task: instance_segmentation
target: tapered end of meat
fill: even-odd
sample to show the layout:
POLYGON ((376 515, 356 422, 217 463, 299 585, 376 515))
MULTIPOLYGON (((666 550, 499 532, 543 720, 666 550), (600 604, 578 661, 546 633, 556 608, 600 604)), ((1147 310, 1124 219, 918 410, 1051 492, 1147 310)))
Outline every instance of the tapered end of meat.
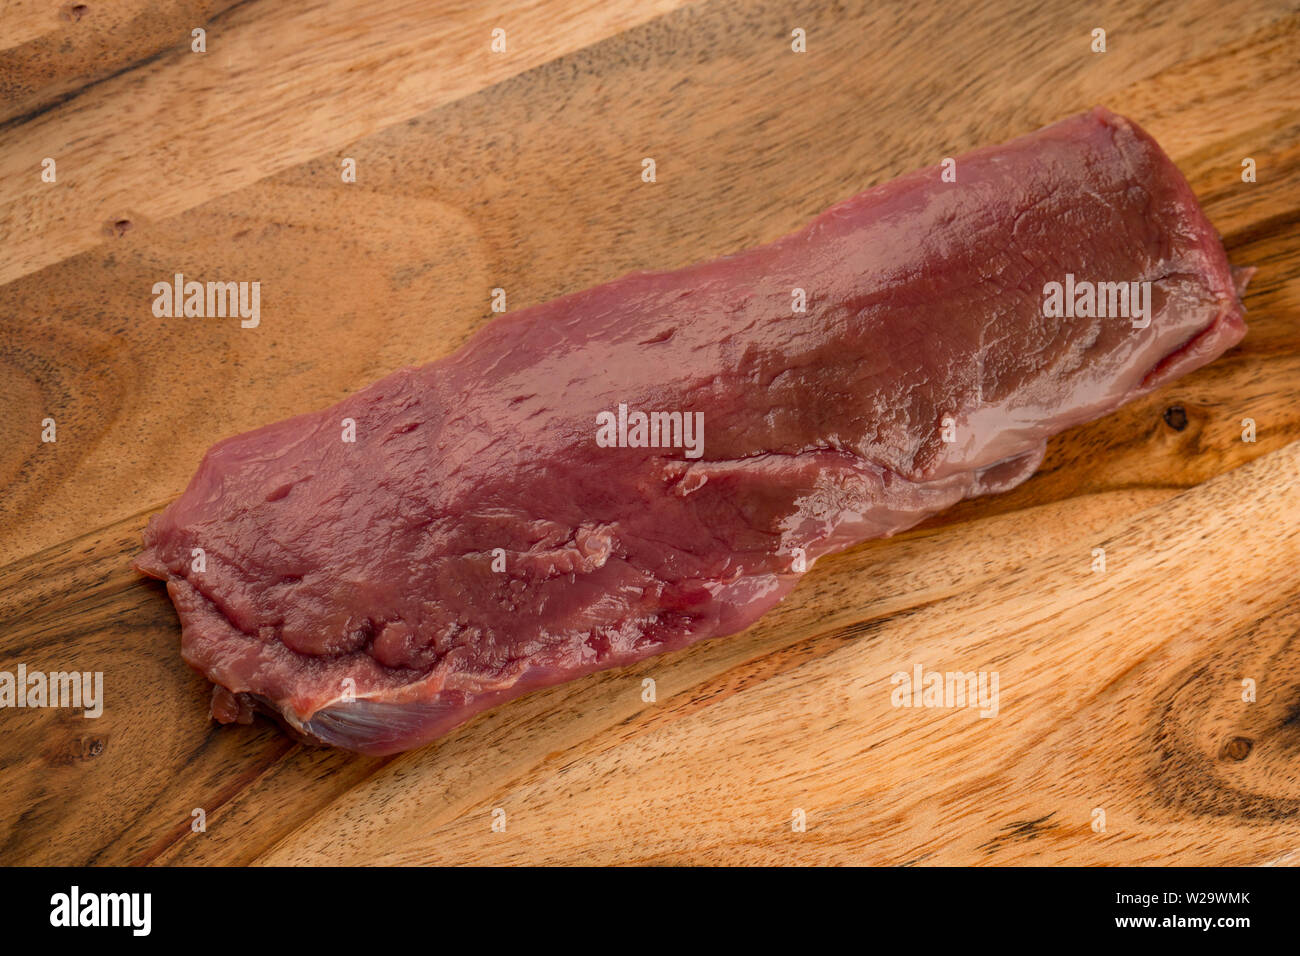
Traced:
POLYGON ((1167 211, 1167 234, 1178 241, 1175 253, 1163 257, 1163 272, 1152 280, 1162 301, 1155 313, 1167 323, 1182 319, 1186 336, 1157 360, 1126 400, 1160 387, 1207 364, 1238 344, 1247 333, 1243 296, 1256 268, 1231 266, 1217 230, 1211 224, 1185 177, 1152 136, 1131 120, 1098 106, 1092 113, 1119 132, 1121 149, 1125 138, 1131 138, 1134 144, 1127 154, 1143 156, 1142 181, 1151 194, 1152 207, 1167 211))
POLYGON ((1129 156, 1141 156, 1143 184, 1151 191, 1153 205, 1169 211, 1171 232, 1184 239, 1177 256, 1166 260, 1166 274, 1154 278, 1158 293, 1164 293, 1163 310, 1168 317, 1205 315, 1207 297, 1214 310, 1189 335, 1155 363, 1129 398, 1157 388, 1211 362, 1241 341, 1246 333, 1242 297, 1255 268, 1231 267, 1219 236, 1202 209, 1185 177, 1156 141, 1134 121, 1097 106, 1091 114, 1115 130, 1118 146, 1129 156), (1189 296, 1186 279, 1189 275, 1196 279, 1189 296))

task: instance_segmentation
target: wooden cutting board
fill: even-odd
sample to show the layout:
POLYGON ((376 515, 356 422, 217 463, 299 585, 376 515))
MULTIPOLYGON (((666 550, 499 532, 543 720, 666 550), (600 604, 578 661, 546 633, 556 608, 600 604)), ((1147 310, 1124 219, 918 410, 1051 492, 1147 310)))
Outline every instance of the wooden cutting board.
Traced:
POLYGON ((98 720, 70 710, 0 709, 0 863, 1300 863, 1300 149, 1300 5, 1293 2, 1214 2, 995 5, 736 2, 384 3, 93 2, 72 8, 22 2, 0 13, 0 272, 0 669, 103 671, 106 707, 98 720), (301 746, 267 723, 221 728, 207 721, 207 685, 178 658, 179 624, 162 587, 130 570, 144 520, 183 489, 205 448, 219 438, 329 403, 399 366, 445 356, 490 319, 495 287, 513 310, 638 269, 672 268, 778 237, 853 192, 977 145, 1000 141, 1100 102, 1143 123, 1186 173, 1237 264, 1254 264, 1246 341, 1208 368, 1053 443, 1039 475, 1009 495, 966 503, 911 533, 818 563, 786 603, 746 633, 541 692, 497 709, 422 751, 380 760, 301 746), (151 287, 173 276, 262 282, 262 321, 155 318, 151 287), (895 707, 895 675, 924 671, 997 673, 999 709, 895 707), (41 442, 43 419, 57 422, 57 442, 41 442), (343 159, 356 160, 357 182, 341 181, 343 159), (190 50, 193 29, 205 29, 206 53, 190 50), (43 159, 56 160, 56 182, 41 181, 43 159), (1106 52, 1092 52, 1094 28, 1106 30, 1106 52))

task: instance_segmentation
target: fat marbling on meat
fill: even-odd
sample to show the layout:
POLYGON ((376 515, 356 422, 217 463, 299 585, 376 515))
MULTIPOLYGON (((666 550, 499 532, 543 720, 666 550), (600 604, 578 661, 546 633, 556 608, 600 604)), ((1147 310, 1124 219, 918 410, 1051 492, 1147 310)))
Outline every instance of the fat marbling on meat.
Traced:
POLYGON ((1238 275, 1182 175, 1149 135, 1122 117, 1097 108, 1010 142, 957 157, 953 183, 931 167, 859 193, 769 245, 676 271, 638 274, 498 318, 452 355, 422 367, 401 369, 332 406, 225 439, 208 450, 186 492, 149 523, 138 568, 163 580, 182 620, 182 656, 215 684, 212 714, 226 722, 263 708, 309 739, 370 753, 394 752, 430 741, 485 709, 531 690, 743 629, 787 595, 800 577, 795 567, 867 539, 894 534, 963 499, 1011 488, 1035 472, 1049 436, 1099 416, 1216 358, 1244 335, 1238 275), (1069 276, 1081 282, 1151 282, 1149 319, 1044 314, 1045 288, 1069 276), (621 408, 703 416, 700 447, 608 447, 597 440, 597 421, 621 408), (355 442, 342 441, 344 419, 355 421, 355 442))

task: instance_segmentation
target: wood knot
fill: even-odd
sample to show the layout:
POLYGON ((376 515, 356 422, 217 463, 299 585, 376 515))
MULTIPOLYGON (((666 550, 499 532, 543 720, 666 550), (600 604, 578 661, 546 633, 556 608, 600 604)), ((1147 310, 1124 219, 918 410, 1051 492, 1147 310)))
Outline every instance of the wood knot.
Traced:
POLYGON ((88 12, 88 5, 79 3, 68 5, 62 8, 61 14, 63 19, 75 22, 80 21, 88 12))
POLYGON ((1226 739, 1219 751, 1219 759, 1224 760, 1241 761, 1247 759, 1253 748, 1253 741, 1248 738, 1237 736, 1226 739))
POLYGON ((1184 430, 1188 424, 1188 415, 1183 405, 1173 405, 1164 410, 1163 417, 1166 423, 1173 429, 1180 432, 1184 430))
POLYGON ((133 228, 132 220, 124 218, 113 221, 107 225, 106 230, 113 237, 120 238, 133 228))

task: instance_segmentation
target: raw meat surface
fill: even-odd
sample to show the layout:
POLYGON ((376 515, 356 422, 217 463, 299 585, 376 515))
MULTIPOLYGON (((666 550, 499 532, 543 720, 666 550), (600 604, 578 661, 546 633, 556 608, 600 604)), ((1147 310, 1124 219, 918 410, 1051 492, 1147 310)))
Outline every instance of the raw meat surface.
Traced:
POLYGON ((1245 334, 1239 295, 1249 271, 1236 274, 1183 177, 1150 137, 1129 121, 1098 108, 1011 142, 958 157, 956 183, 943 182, 936 166, 879 186, 835 206, 800 231, 757 249, 670 273, 639 273, 495 320, 445 360, 395 372, 335 405, 221 441, 209 450, 185 493, 149 523, 138 568, 164 581, 181 618, 183 658, 215 683, 212 712, 220 721, 248 720, 254 707, 273 713, 306 738, 370 753, 388 753, 429 742, 486 708, 529 691, 745 628, 794 588, 797 548, 812 561, 866 539, 894 534, 965 498, 1006 490, 1034 473, 1050 435, 1092 419, 1216 358, 1245 334), (1044 287, 1068 274, 1095 282, 1151 281, 1151 324, 1138 330, 1128 318, 1044 318, 1044 287), (703 455, 691 458, 684 448, 600 447, 596 416, 628 409, 703 414, 703 455), (807 311, 792 310, 794 289, 806 289, 807 311), (356 442, 342 441, 344 418, 356 421, 356 442))

